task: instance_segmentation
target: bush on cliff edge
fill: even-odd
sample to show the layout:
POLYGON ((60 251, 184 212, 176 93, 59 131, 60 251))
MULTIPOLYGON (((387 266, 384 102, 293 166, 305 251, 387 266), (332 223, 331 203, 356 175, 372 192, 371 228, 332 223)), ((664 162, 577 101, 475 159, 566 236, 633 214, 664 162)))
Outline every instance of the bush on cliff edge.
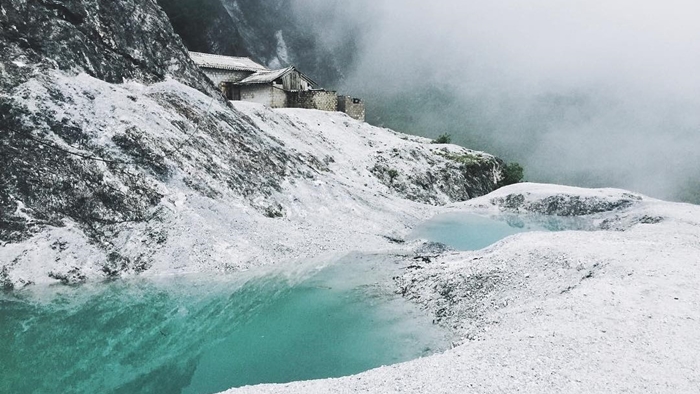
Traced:
POLYGON ((503 168, 502 173, 503 177, 497 185, 497 188, 521 182, 523 179, 524 174, 524 170, 522 166, 516 162, 506 164, 503 168))

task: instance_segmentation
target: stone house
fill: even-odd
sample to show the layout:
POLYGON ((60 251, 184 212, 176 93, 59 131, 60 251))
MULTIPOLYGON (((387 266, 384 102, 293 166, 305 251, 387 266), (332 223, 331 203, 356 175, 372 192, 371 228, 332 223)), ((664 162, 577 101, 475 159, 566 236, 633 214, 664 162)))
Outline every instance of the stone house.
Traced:
POLYGON ((255 62, 248 58, 217 55, 195 52, 190 52, 190 56, 208 78, 221 89, 222 94, 229 100, 238 100, 254 102, 266 105, 273 108, 301 108, 344 112, 356 119, 364 121, 365 117, 364 103, 360 99, 337 95, 336 91, 328 91, 318 87, 318 84, 293 66, 277 70, 271 70, 255 62))

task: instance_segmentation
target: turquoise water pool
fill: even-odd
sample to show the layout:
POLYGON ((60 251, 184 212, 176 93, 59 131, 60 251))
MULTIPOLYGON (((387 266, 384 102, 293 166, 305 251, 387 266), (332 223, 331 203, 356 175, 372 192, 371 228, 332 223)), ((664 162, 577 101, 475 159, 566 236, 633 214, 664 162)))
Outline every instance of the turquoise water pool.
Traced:
POLYGON ((584 229, 588 227, 584 219, 577 218, 537 215, 524 216, 508 215, 495 215, 487 216, 461 212, 451 212, 438 215, 416 227, 408 237, 410 239, 422 239, 445 244, 456 250, 476 250, 484 248, 502 239, 514 234, 531 231, 560 231, 565 230, 584 229))
MULTIPOLYGON (((451 341, 449 335, 433 324, 432 319, 419 309, 394 294, 391 277, 400 273, 397 262, 386 255, 368 255, 357 253, 328 265, 291 265, 273 272, 225 275, 198 275, 126 280, 80 286, 31 287, 19 292, 0 295, 0 393, 210 393, 245 385, 345 376, 380 366, 409 360, 446 349, 451 341)), ((583 227, 576 220, 552 217, 483 216, 460 213, 438 215, 415 229, 409 238, 419 238, 446 244, 458 250, 478 250, 510 235, 526 231, 553 231, 583 227)))
POLYGON ((420 311, 377 283, 379 277, 388 273, 367 262, 370 258, 360 264, 338 264, 291 273, 281 272, 243 278, 239 275, 228 277, 196 276, 133 280, 83 286, 76 288, 61 287, 5 296, 0 302, 0 393, 210 393, 244 385, 342 376, 427 355, 446 348, 450 338, 420 311))

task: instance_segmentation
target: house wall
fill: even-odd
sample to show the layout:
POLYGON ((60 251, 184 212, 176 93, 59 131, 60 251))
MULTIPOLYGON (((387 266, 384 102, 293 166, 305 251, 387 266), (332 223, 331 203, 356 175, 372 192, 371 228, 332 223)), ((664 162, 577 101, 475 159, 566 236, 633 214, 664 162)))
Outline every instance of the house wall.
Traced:
POLYGON ((336 111, 337 109, 338 101, 336 92, 332 91, 316 90, 306 90, 308 91, 287 92, 287 103, 288 107, 297 108, 314 109, 328 111, 336 111))
POLYGON ((345 113, 351 117, 358 120, 365 122, 365 106, 364 102, 360 99, 347 96, 337 96, 337 110, 345 113))
POLYGON ((241 100, 253 102, 269 106, 272 106, 273 100, 273 88, 271 85, 261 84, 257 84, 255 85, 251 85, 241 86, 241 100))
POLYGON ((301 75, 297 70, 290 72, 282 78, 283 86, 284 90, 289 91, 306 91, 311 89, 309 82, 301 76, 301 75))
POLYGON ((287 94, 278 87, 276 87, 271 84, 257 84, 251 85, 240 86, 241 100, 258 103, 274 108, 283 108, 287 107, 287 94))
POLYGON ((237 82, 253 74, 254 73, 246 71, 224 70, 205 68, 200 68, 203 72, 221 91, 224 96, 228 99, 234 99, 231 83, 237 82))

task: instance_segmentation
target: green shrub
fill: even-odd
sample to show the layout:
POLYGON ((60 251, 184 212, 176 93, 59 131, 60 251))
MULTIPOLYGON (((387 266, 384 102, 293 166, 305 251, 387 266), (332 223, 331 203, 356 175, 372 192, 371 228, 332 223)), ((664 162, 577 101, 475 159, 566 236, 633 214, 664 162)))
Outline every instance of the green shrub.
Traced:
POLYGON ((463 154, 447 153, 442 153, 438 152, 438 154, 448 159, 467 166, 477 165, 482 162, 482 158, 476 155, 471 154, 467 153, 463 154))
POLYGON ((390 179, 390 183, 393 183, 394 179, 399 175, 398 171, 394 169, 389 169, 387 172, 388 175, 390 179))
POLYGON ((505 165, 502 170, 503 177, 497 186, 500 187, 521 182, 523 179, 523 175, 524 169, 519 163, 513 162, 505 165))
POLYGON ((432 143, 439 144, 446 144, 451 143, 451 135, 447 133, 444 133, 442 134, 432 141, 432 143))

